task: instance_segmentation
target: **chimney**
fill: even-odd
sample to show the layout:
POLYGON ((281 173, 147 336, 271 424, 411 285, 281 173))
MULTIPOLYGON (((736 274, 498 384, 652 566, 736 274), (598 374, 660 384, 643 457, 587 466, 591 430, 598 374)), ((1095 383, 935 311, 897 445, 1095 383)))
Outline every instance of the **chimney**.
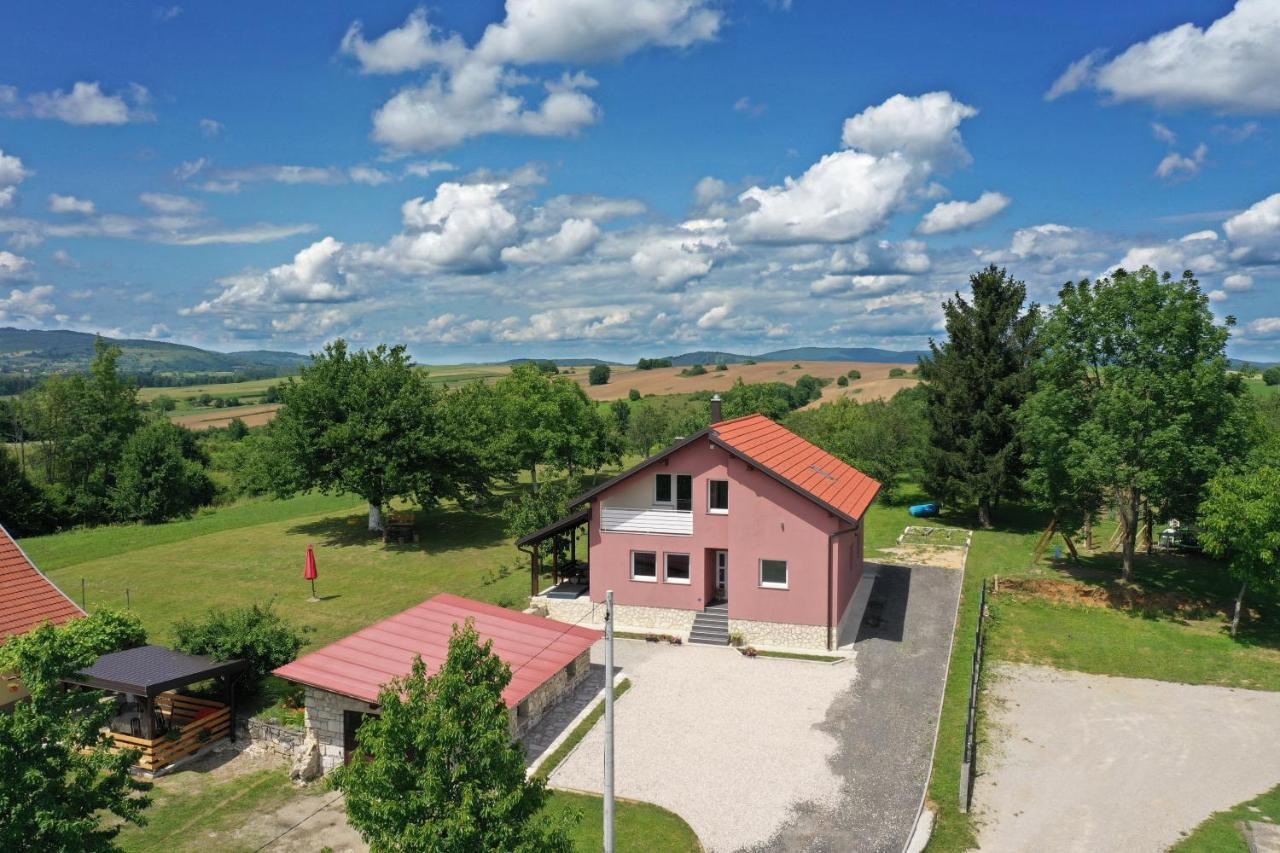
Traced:
POLYGON ((710 402, 710 413, 711 411, 710 422, 713 424, 720 422, 722 420, 721 411, 721 399, 718 393, 713 395, 710 402))

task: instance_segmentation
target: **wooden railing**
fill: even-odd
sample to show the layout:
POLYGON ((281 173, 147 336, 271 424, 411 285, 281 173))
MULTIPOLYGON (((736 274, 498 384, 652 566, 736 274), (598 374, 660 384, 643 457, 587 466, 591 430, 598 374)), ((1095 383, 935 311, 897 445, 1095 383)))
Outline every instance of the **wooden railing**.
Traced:
POLYGON ((693 534, 693 512, 666 508, 645 508, 611 507, 606 506, 601 508, 601 530, 605 532, 614 532, 689 535, 693 534))
POLYGON ((142 753, 136 765, 145 770, 154 771, 195 752, 207 745, 229 735, 231 723, 230 708, 225 704, 211 700, 179 695, 172 691, 155 697, 155 709, 167 718, 171 727, 170 734, 151 739, 142 738, 111 731, 107 735, 119 749, 137 749, 142 753), (196 720, 196 715, 211 708, 212 712, 196 720))

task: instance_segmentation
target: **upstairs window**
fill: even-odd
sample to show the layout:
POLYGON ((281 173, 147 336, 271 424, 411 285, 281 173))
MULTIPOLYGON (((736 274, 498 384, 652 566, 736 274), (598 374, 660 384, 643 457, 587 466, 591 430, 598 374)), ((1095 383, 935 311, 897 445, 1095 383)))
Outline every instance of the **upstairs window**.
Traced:
POLYGON ((680 511, 692 511, 692 476, 685 474, 671 474, 656 474, 654 500, 655 505, 673 507, 680 511))
POLYGON ((708 512, 716 514, 724 514, 728 512, 728 500, 729 482, 724 480, 708 480, 708 512))

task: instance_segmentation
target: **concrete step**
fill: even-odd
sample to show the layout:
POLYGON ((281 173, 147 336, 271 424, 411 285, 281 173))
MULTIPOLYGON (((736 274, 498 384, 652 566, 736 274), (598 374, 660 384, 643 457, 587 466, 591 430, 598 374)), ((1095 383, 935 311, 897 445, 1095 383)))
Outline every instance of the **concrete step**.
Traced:
POLYGON ((713 637, 704 637, 691 635, 688 642, 691 644, 697 644, 723 646, 728 646, 728 638, 713 637))

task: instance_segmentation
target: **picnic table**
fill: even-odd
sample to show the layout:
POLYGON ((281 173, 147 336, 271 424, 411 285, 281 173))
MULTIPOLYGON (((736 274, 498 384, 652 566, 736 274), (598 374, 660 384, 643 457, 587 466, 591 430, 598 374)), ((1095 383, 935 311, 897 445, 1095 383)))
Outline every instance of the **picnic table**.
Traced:
POLYGON ((383 542, 394 541, 399 543, 418 542, 418 535, 415 528, 415 514, 406 512, 394 512, 388 514, 383 526, 383 542))

